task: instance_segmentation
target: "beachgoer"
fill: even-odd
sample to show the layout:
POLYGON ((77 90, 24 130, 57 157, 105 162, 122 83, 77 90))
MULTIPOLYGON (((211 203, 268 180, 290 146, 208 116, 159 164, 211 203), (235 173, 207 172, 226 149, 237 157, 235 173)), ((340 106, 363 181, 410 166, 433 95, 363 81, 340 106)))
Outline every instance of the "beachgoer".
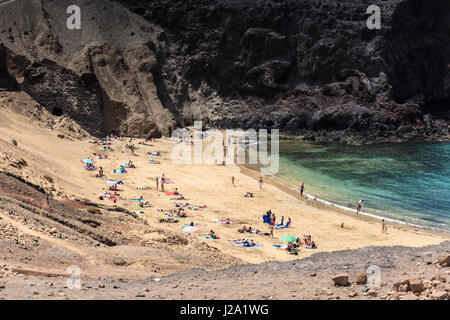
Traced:
POLYGON ((287 251, 290 252, 293 250, 293 247, 291 242, 289 242, 286 248, 287 251))
POLYGON ((356 209, 358 214, 360 213, 362 206, 362 204, 364 200, 362 198, 357 204, 357 205, 356 209))
POLYGON ((260 187, 261 190, 262 188, 263 183, 263 179, 261 176, 258 181, 258 183, 260 187))
POLYGON ((382 219, 382 231, 381 229, 382 234, 386 234, 387 232, 387 227, 385 223, 385 221, 386 220, 382 219))
POLYGON ((302 183, 300 187, 300 195, 303 197, 304 188, 304 184, 302 183))
POLYGON ((232 185, 235 186, 235 177, 233 176, 231 177, 232 185))
POLYGON ((156 189, 159 190, 159 177, 157 177, 155 178, 156 182, 156 189))

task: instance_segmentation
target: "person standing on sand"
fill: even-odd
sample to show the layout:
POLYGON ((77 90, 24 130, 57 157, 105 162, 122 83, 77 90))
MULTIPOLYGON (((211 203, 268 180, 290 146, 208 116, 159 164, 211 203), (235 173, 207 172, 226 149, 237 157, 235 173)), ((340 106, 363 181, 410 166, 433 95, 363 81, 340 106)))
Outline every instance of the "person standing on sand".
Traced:
POLYGON ((159 190, 159 177, 156 177, 155 181, 156 179, 156 189, 159 190))
POLYGON ((258 181, 259 186, 262 191, 263 179, 261 176, 258 181))
POLYGON ((300 187, 300 194, 302 198, 303 196, 304 188, 304 184, 302 183, 300 187))
POLYGON ((233 176, 231 177, 232 185, 235 186, 235 177, 233 176))
POLYGON ((387 234, 387 227, 385 223, 385 220, 383 219, 381 220, 382 224, 382 229, 381 233, 383 234, 387 234))
POLYGON ((365 200, 361 199, 357 204, 356 210, 358 214, 360 213, 362 205, 362 202, 365 200))
POLYGON ((274 237, 273 234, 274 228, 272 224, 270 226, 269 224, 269 229, 271 237, 273 238, 274 237))

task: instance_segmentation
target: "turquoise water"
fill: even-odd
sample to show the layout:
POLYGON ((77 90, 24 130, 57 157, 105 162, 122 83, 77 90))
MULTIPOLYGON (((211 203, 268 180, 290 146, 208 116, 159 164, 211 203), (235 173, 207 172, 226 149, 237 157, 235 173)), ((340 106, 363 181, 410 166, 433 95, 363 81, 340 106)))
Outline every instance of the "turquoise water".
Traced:
POLYGON ((328 144, 324 145, 311 145, 291 140, 280 142, 280 169, 277 177, 284 182, 298 189, 301 183, 305 183, 305 193, 354 209, 359 199, 364 199, 363 211, 389 218, 418 225, 443 229, 450 231, 450 142, 385 144, 378 145, 354 146, 328 144))

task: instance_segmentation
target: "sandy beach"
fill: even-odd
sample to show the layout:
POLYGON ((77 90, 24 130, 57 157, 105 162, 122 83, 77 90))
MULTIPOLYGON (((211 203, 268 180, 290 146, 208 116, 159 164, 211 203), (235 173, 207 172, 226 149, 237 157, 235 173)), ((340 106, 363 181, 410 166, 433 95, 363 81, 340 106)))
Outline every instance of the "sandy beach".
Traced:
POLYGON ((124 184, 119 193, 125 199, 114 204, 134 212, 138 210, 137 202, 130 200, 141 196, 152 205, 139 216, 153 226, 186 235, 181 229, 184 224, 194 222, 202 225, 198 232, 190 235, 223 252, 249 263, 259 263, 272 260, 284 261, 306 257, 314 253, 358 248, 368 246, 424 246, 439 243, 450 238, 445 234, 389 223, 387 234, 382 235, 380 222, 374 219, 328 209, 323 206, 307 202, 289 187, 282 185, 269 177, 264 177, 265 183, 261 191, 257 182, 259 173, 246 168, 233 165, 221 166, 200 164, 174 164, 171 159, 172 148, 176 145, 168 138, 158 139, 149 146, 140 144, 144 140, 132 139, 137 148, 134 155, 123 147, 129 142, 128 138, 113 142, 114 152, 109 151, 103 152, 103 146, 89 143, 90 138, 74 139, 60 139, 57 130, 52 131, 42 123, 26 119, 24 115, 13 113, 5 109, 1 118, 9 120, 1 122, 0 133, 3 144, 13 138, 18 141, 20 148, 17 155, 27 160, 28 166, 19 173, 32 181, 46 187, 44 176, 50 176, 53 181, 53 194, 62 199, 79 199, 104 204, 115 205, 109 200, 99 200, 99 195, 108 188, 107 179, 95 179, 96 171, 85 171, 81 159, 91 157, 93 153, 100 152, 108 155, 108 159, 95 160, 95 165, 102 168, 109 179, 123 180, 124 184), (293 222, 290 229, 275 229, 274 237, 245 234, 236 231, 245 225, 265 232, 269 231, 268 225, 263 223, 262 216, 269 208, 276 215, 278 223, 283 215, 286 222, 289 216, 293 222), (318 247, 314 250, 301 248, 298 255, 290 255, 285 251, 272 246, 285 243, 280 238, 285 235, 300 236, 310 234, 318 247), (160 218, 169 218, 163 213, 181 202, 193 205, 207 205, 207 210, 186 210, 188 217, 179 219, 179 224, 159 223, 160 218), (166 191, 178 190, 187 200, 173 201, 173 197, 157 190, 155 177, 164 174, 173 184, 166 184, 166 191), (231 240, 245 238, 254 239, 260 248, 243 248, 233 244, 231 240), (136 169, 128 169, 128 174, 114 174, 112 170, 117 170, 130 160, 136 165, 136 169), (150 164, 148 152, 161 152, 163 157, 155 157, 161 164, 150 164), (226 217, 233 221, 229 226, 212 220, 226 217), (221 238, 213 240, 204 237, 211 229, 221 238), (247 192, 254 192, 254 198, 246 198, 242 195, 247 192), (235 176, 235 187, 231 183, 231 176, 235 176), (138 190, 137 187, 151 187, 147 190, 138 190))

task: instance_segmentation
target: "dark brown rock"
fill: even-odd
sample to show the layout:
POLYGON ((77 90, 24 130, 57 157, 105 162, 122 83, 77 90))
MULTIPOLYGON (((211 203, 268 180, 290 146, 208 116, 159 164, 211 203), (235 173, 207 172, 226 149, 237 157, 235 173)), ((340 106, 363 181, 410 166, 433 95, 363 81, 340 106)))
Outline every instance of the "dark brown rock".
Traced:
POLYGON ((332 279, 335 285, 338 286, 349 286, 350 284, 350 282, 348 280, 348 274, 344 273, 345 274, 340 274, 333 277, 332 279))

